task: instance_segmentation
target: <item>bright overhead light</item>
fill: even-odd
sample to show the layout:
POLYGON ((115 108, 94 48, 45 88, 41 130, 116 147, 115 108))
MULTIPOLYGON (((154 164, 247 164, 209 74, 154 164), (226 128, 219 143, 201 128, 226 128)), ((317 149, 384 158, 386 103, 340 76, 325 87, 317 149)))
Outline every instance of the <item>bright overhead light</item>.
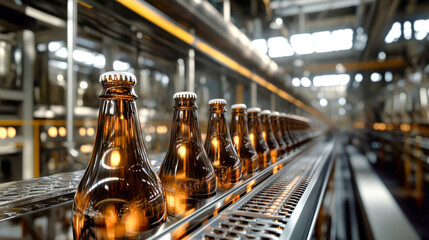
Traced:
POLYGON ((342 116, 346 114, 346 110, 344 108, 340 108, 338 111, 338 113, 341 117, 342 116))
POLYGON ((393 80, 393 76, 392 72, 389 71, 385 73, 385 81, 387 82, 391 82, 393 80))
POLYGON ((359 73, 355 75, 355 81, 357 82, 361 82, 363 79, 363 75, 359 73))
POLYGON ((83 63, 88 65, 92 65, 93 63, 94 58, 94 54, 86 50, 82 49, 77 49, 73 51, 73 58, 75 61, 83 63))
POLYGON ((410 21, 406 21, 405 23, 404 21, 403 28, 403 34, 405 39, 407 40, 411 39, 412 35, 412 25, 410 21))
POLYGON ((371 78, 370 76, 372 82, 377 82, 381 81, 381 74, 380 74, 376 72, 375 72, 371 74, 371 78))
POLYGON ((314 52, 313 47, 312 35, 307 33, 302 33, 304 34, 296 34, 291 36, 290 40, 293 48, 296 53, 300 55, 303 54, 309 54, 314 52))
POLYGON ((420 20, 416 20, 414 23, 414 27, 415 35, 416 40, 422 40, 426 37, 429 32, 429 19, 425 20, 421 19, 420 20))
POLYGON ((304 77, 302 78, 301 79, 301 85, 304 87, 309 87, 311 86, 311 82, 309 78, 308 77, 304 77))
POLYGON ((299 78, 293 78, 292 81, 292 85, 295 87, 299 87, 301 83, 301 82, 299 78))
POLYGON ((88 83, 86 81, 82 81, 79 83, 79 87, 82 89, 87 89, 88 87, 88 83))
POLYGON ((252 46, 258 50, 259 51, 265 54, 266 54, 268 49, 267 46, 267 41, 264 39, 256 39, 252 41, 252 46))
POLYGON ((319 104, 323 107, 326 107, 328 104, 328 102, 326 98, 322 98, 319 100, 319 104))
POLYGON ((330 42, 329 42, 332 46, 333 51, 346 50, 351 49, 353 46, 353 30, 351 29, 342 29, 338 30, 332 31, 332 37, 330 42))
POLYGON ((337 72, 340 73, 345 73, 346 71, 346 70, 343 64, 339 63, 335 66, 337 72))
POLYGON ((401 24, 399 22, 395 22, 392 26, 387 35, 385 38, 385 42, 388 43, 396 42, 401 36, 401 24))
POLYGON ((282 25, 283 23, 283 22, 282 18, 279 17, 275 19, 276 24, 278 25, 282 25))
POLYGON ((378 59, 384 61, 386 58, 386 53, 384 51, 380 51, 378 54, 378 59))
POLYGON ((64 58, 63 59, 67 58, 68 54, 67 48, 63 47, 59 48, 58 50, 56 50, 54 55, 60 58, 64 58))
POLYGON ((338 100, 338 103, 341 105, 345 105, 347 101, 346 100, 344 97, 340 97, 338 100))
POLYGON ((106 60, 103 54, 98 54, 94 56, 93 65, 95 67, 101 69, 105 67, 106 60))
POLYGON ((116 71, 125 71, 130 69, 131 65, 129 63, 117 60, 116 59, 113 63, 113 69, 116 71))
POLYGON ((346 74, 333 74, 331 75, 325 75, 315 76, 313 79, 313 85, 316 87, 320 87, 339 86, 344 86, 348 84, 350 80, 350 75, 346 74))
POLYGON ((48 46, 48 50, 51 52, 55 52, 57 50, 61 47, 63 46, 62 42, 58 41, 51 41, 53 42, 49 42, 48 46))
POLYGON ((294 51, 286 38, 282 37, 273 37, 268 39, 268 55, 272 58, 290 56, 294 55, 294 51))
POLYGON ((331 33, 330 31, 324 31, 320 32, 316 32, 312 34, 312 38, 315 52, 320 53, 324 52, 328 52, 332 51, 333 47, 331 43, 332 40, 331 33))

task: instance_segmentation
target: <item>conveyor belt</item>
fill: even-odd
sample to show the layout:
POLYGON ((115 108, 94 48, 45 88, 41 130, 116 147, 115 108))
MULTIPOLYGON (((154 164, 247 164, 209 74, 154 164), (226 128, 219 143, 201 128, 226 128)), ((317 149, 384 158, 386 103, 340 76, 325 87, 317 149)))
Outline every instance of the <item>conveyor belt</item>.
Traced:
POLYGON ((324 168, 332 163, 330 156, 335 144, 331 142, 322 147, 321 144, 315 149, 280 171, 279 174, 272 176, 242 199, 231 206, 194 233, 188 239, 280 239, 290 238, 294 234, 294 236, 300 236, 298 232, 308 234, 309 230, 294 232, 295 227, 304 223, 304 226, 311 226, 312 218, 302 218, 298 224, 297 220, 303 211, 303 205, 312 206, 313 216, 317 213, 318 201, 322 194, 318 194, 319 197, 313 199, 313 204, 308 202, 310 193, 315 191, 320 193, 322 189, 316 189, 316 182, 326 182, 325 176, 329 175, 326 170, 330 171, 330 167, 324 168))

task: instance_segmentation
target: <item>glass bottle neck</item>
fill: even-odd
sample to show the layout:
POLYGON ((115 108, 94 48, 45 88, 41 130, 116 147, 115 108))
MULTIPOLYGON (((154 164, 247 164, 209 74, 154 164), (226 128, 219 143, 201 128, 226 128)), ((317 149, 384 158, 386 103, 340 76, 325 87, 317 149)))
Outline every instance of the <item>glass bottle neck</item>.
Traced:
POLYGON ((271 121, 272 127, 274 131, 278 131, 281 129, 279 128, 280 126, 279 118, 275 116, 273 117, 271 117, 271 121))
POLYGON ((197 105, 195 103, 195 99, 177 99, 174 107, 173 120, 171 132, 170 143, 170 148, 174 146, 172 142, 184 141, 188 141, 197 143, 198 145, 201 144, 201 137, 198 119, 197 109, 197 105))
POLYGON ((208 126, 208 130, 209 136, 206 137, 215 136, 223 136, 227 141, 229 138, 229 134, 227 120, 227 116, 226 111, 218 110, 213 110, 211 106, 210 110, 210 114, 208 126))
POLYGON ((270 119, 268 115, 261 115, 261 122, 262 128, 264 128, 265 130, 265 128, 270 131, 271 129, 271 123, 270 119))
POLYGON ((257 113, 249 113, 248 116, 248 123, 249 129, 254 129, 259 135, 262 132, 260 119, 257 113))
POLYGON ((235 111, 234 110, 232 114, 231 127, 231 131, 232 135, 234 135, 247 136, 248 134, 247 124, 247 120, 246 116, 244 112, 235 111))

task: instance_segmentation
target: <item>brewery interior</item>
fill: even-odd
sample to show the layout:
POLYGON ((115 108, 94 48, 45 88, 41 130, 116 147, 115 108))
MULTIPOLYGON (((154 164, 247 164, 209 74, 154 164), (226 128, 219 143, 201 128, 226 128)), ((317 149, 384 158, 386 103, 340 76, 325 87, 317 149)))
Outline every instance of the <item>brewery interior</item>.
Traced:
POLYGON ((184 90, 197 93, 198 118, 203 142, 207 137, 210 99, 225 98, 229 122, 232 104, 243 103, 249 107, 276 111, 309 124, 309 132, 279 160, 229 190, 218 192, 216 196, 190 214, 179 219, 168 218, 162 226, 138 237, 155 239, 429 239, 429 166, 429 2, 424 0, 115 0, 0 0, 0 239, 73 239, 71 207, 76 188, 90 160, 96 135, 102 85, 98 82, 101 74, 108 71, 120 71, 135 74, 137 81, 135 87, 136 101, 145 149, 156 172, 163 161, 170 139, 174 103, 173 94, 184 90), (284 206, 291 206, 286 215, 253 212, 241 206, 282 177, 296 177, 275 196, 284 206), (250 223, 238 230, 225 227, 221 221, 234 218, 265 223, 257 228, 250 223))

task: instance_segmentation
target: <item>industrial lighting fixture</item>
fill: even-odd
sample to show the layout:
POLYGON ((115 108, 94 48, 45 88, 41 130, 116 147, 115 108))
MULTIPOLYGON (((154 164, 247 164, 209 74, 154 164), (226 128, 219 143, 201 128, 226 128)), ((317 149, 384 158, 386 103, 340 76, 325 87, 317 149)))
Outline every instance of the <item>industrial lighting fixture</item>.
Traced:
POLYGON ((131 65, 129 63, 118 60, 115 60, 113 63, 113 69, 116 71, 126 71, 130 69, 131 67, 131 65))
POLYGON ((268 50, 267 45, 267 41, 264 39, 254 39, 256 40, 252 40, 252 46, 259 51, 264 54, 266 54, 268 50))
POLYGON ((282 37, 273 37, 268 39, 268 55, 272 58, 283 57, 288 56, 292 56, 294 55, 294 51, 286 38, 282 37))
POLYGON ((378 54, 378 59, 382 61, 384 61, 386 58, 386 53, 384 51, 380 51, 378 54))
POLYGON ((316 87, 321 87, 340 86, 344 86, 348 84, 350 80, 350 75, 346 74, 333 74, 331 75, 323 75, 315 76, 313 79, 313 85, 316 87))
POLYGON ((415 36, 416 40, 422 40, 426 37, 429 32, 429 19, 423 20, 425 19, 419 19, 421 20, 417 20, 414 22, 414 26, 415 36))
POLYGON ((381 81, 381 74, 377 73, 378 72, 373 72, 375 73, 372 73, 370 78, 372 82, 377 82, 381 81))
POLYGON ((389 71, 385 73, 385 77, 384 77, 386 82, 391 82, 393 79, 393 74, 389 71))
POLYGON ((292 81, 292 85, 295 87, 299 87, 301 83, 301 82, 299 78, 293 78, 292 81))
POLYGON ((355 81, 359 83, 360 82, 363 80, 363 75, 359 73, 358 72, 355 76, 355 81))
POLYGON ((338 100, 338 103, 343 106, 345 105, 347 101, 346 100, 344 97, 340 97, 338 100))
POLYGON ((341 116, 345 115, 346 111, 344 108, 339 108, 338 110, 338 114, 341 116))
POLYGON ((412 35, 412 25, 410 21, 406 21, 405 23, 404 21, 403 28, 403 34, 405 39, 407 40, 411 39, 412 35))
POLYGON ((309 87, 311 86, 311 82, 309 78, 308 77, 304 77, 302 78, 301 79, 301 85, 304 87, 309 87))
POLYGON ((328 102, 326 98, 322 98, 319 100, 319 104, 323 107, 326 107, 328 104, 328 102))
POLYGON ((82 89, 87 89, 88 87, 88 83, 86 81, 82 81, 79 83, 79 87, 82 89))
POLYGON ((401 24, 399 22, 395 22, 392 26, 387 35, 385 38, 385 43, 389 43, 396 42, 401 36, 401 24))

